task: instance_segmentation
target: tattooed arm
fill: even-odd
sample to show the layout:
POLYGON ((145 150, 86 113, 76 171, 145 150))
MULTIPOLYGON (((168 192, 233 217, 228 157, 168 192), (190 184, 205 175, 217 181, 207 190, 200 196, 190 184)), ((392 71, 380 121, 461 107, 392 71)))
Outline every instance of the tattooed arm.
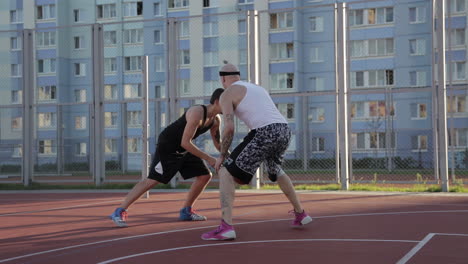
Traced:
POLYGON ((221 146, 221 156, 218 158, 215 167, 218 171, 220 167, 225 158, 229 155, 229 148, 233 140, 234 132, 234 110, 232 98, 232 90, 228 89, 221 95, 219 102, 222 110, 224 121, 222 133, 221 146))

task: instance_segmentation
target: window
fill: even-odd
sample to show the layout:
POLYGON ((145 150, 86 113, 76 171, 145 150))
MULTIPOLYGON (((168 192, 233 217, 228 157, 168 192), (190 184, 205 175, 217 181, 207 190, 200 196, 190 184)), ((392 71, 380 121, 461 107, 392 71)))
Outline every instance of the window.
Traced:
POLYGON ((180 21, 178 24, 178 29, 179 37, 182 38, 188 38, 190 34, 189 26, 189 22, 187 21, 180 21))
POLYGON ((293 13, 291 12, 285 12, 281 13, 276 13, 270 14, 270 29, 287 29, 292 28, 294 27, 293 18, 293 13))
POLYGON ((350 10, 349 15, 349 22, 350 26, 356 26, 375 25, 391 23, 394 21, 393 8, 391 7, 385 7, 383 8, 378 8, 362 9, 350 10))
MULTIPOLYGON (((466 8, 465 4, 466 6, 465 0, 450 0, 450 12, 453 13, 457 13, 464 12, 466 8)), ((448 2, 447 0, 446 3, 448 2)))
POLYGON ((239 0, 239 4, 245 4, 252 3, 255 1, 253 0, 239 0))
MULTIPOLYGON (((363 132, 359 133, 351 133, 352 150, 372 150, 385 149, 387 144, 386 143, 386 133, 382 132, 363 132)), ((391 147, 394 148, 395 146, 395 133, 391 133, 391 147)))
POLYGON ((143 43, 143 29, 130 29, 124 31, 124 43, 126 44, 143 43))
POLYGON ((105 58, 104 61, 104 73, 107 74, 111 73, 115 73, 117 70, 116 58, 105 58))
POLYGON ((55 42, 56 36, 56 32, 37 32, 36 35, 36 44, 38 48, 47 48, 54 47, 56 44, 56 40, 55 42))
POLYGON ((107 100, 117 100, 118 98, 118 91, 116 85, 112 85, 106 84, 108 85, 104 85, 104 98, 107 100))
POLYGON ((360 57, 366 57, 385 56, 389 56, 394 54, 394 38, 386 38, 384 39, 379 39, 359 40, 351 41, 350 45, 351 47, 351 57, 357 58, 360 57))
POLYGON ((86 64, 84 63, 74 63, 74 72, 75 76, 80 77, 86 76, 86 64))
POLYGON ((449 132, 449 144, 450 146, 461 147, 465 148, 468 147, 468 128, 455 128, 454 131, 455 137, 453 141, 450 137, 451 135, 449 132))
POLYGON ((86 102, 86 90, 84 89, 77 89, 79 90, 75 90, 74 93, 75 98, 75 102, 86 102))
POLYGON ((11 37, 10 40, 10 49, 13 50, 20 50, 21 48, 21 42, 19 38, 17 37, 11 37))
POLYGON ((188 50, 182 50, 178 51, 180 52, 180 59, 179 63, 182 65, 189 65, 190 63, 190 50, 186 49, 188 50))
POLYGON ((77 130, 81 130, 86 129, 87 124, 86 117, 87 116, 76 116, 75 119, 75 129, 77 130))
POLYGON ((39 86, 38 88, 38 92, 37 97, 38 101, 45 101, 56 100, 57 98, 57 90, 55 85, 50 85, 52 86, 39 86))
POLYGON ((294 121, 295 115, 294 116, 295 109, 294 104, 290 104, 280 103, 278 104, 276 104, 276 106, 282 115, 289 121, 294 121))
POLYGON ((83 47, 83 37, 77 36, 75 36, 74 39, 74 49, 82 49, 83 47))
POLYGON ((190 94, 190 80, 188 79, 179 79, 179 87, 181 94, 187 95, 190 94))
POLYGON ((218 64, 219 59, 218 58, 218 52, 205 52, 204 55, 204 66, 217 66, 218 64))
POLYGON ((161 11, 161 7, 160 3, 154 3, 153 6, 153 12, 154 16, 160 16, 162 14, 161 11))
POLYGON ((13 117, 12 120, 11 125, 12 131, 18 131, 22 130, 22 118, 21 116, 19 117, 13 117))
POLYGON ((22 157, 22 144, 19 145, 15 146, 14 147, 12 157, 22 157))
POLYGON ((155 59, 155 71, 158 72, 164 72, 165 68, 164 67, 165 63, 164 65, 164 57, 162 56, 156 56, 155 59))
POLYGON ((21 104, 22 102, 22 90, 13 90, 15 91, 11 91, 11 103, 14 104, 21 104))
POLYGON ((409 73, 410 75, 410 85, 413 86, 426 86, 426 72, 417 71, 413 71, 409 73))
POLYGON ((308 120, 312 122, 324 122, 325 120, 325 109, 321 107, 311 107, 309 110, 308 120))
POLYGON ((309 31, 312 32, 322 32, 323 30, 323 17, 310 17, 309 20, 310 28, 309 26, 309 31))
POLYGON ((351 88, 377 87, 386 86, 390 86, 394 84, 394 79, 393 70, 378 70, 374 71, 363 71, 351 72, 351 88))
POLYGON ((240 65, 245 64, 247 64, 247 50, 245 49, 240 49, 239 52, 239 63, 240 65))
POLYGON ((10 23, 22 23, 23 19, 23 10, 19 9, 17 10, 11 10, 10 13, 10 23))
MULTIPOLYGON (((455 81, 461 80, 465 80, 466 78, 466 63, 465 61, 462 61, 458 62, 453 62, 452 67, 452 79, 455 81)), ((445 68, 448 70, 448 67, 445 68)))
POLYGON ((117 119, 118 117, 117 112, 105 112, 104 115, 104 124, 105 128, 113 128, 117 126, 117 119))
POLYGON ((294 58, 294 43, 273 43, 275 44, 270 44, 270 56, 271 60, 291 59, 294 58))
POLYGON ((117 16, 116 11, 116 4, 103 4, 101 5, 97 5, 97 18, 100 19, 105 19, 114 18, 117 16))
POLYGON ((141 71, 142 67, 141 62, 141 57, 139 56, 133 56, 129 57, 125 57, 125 71, 141 71))
POLYGON ((117 42, 116 31, 105 31, 104 34, 104 44, 107 46, 111 46, 116 44, 117 42))
POLYGON ((204 37, 208 37, 217 36, 219 34, 218 31, 218 23, 216 22, 210 22, 208 23, 204 23, 203 25, 204 33, 204 37))
POLYGON ((312 152, 324 152, 325 150, 324 146, 325 144, 325 138, 321 137, 312 137, 312 152))
POLYGON ((75 146, 75 155, 78 156, 86 156, 87 154, 87 144, 84 142, 79 142, 81 143, 76 143, 75 146))
POLYGON ((138 98, 142 96, 141 91, 141 84, 125 84, 124 87, 124 98, 138 98))
POLYGON ((123 3, 124 17, 141 16, 143 13, 143 2, 141 1, 137 1, 139 2, 127 2, 123 3))
POLYGON ((53 4, 49 4, 51 5, 45 5, 37 6, 37 19, 40 20, 54 19, 56 17, 55 12, 55 5, 53 4))
POLYGON ((38 73, 43 74, 55 73, 56 71, 56 59, 39 59, 38 62, 38 73))
POLYGON ((294 134, 292 134, 290 139, 290 143, 286 151, 290 153, 294 153, 296 150, 296 135, 294 134))
POLYGON ((377 118, 386 116, 386 106, 385 101, 364 101, 360 102, 353 102, 351 105, 351 118, 354 119, 362 119, 377 118))
POLYGON ((156 44, 160 44, 162 42, 161 31, 159 30, 155 30, 154 33, 154 43, 156 44))
POLYGON ((105 153, 117 153, 117 140, 112 138, 106 138, 105 141, 105 153))
POLYGON ((21 75, 21 71, 22 67, 21 64, 11 64, 11 77, 20 77, 21 75))
POLYGON ((189 7, 189 0, 168 0, 168 8, 185 8, 189 7))
POLYGON ((41 155, 55 155, 56 153, 56 145, 55 140, 39 140, 38 153, 41 155))
POLYGON ((411 119, 426 119, 427 117, 427 108, 426 104, 422 104, 418 103, 419 104, 411 104, 410 107, 411 115, 411 119))
POLYGON ((451 101, 449 97, 447 99, 447 112, 452 113, 468 113, 468 96, 464 95, 455 95, 451 101))
POLYGON ((141 126, 142 122, 142 120, 141 111, 128 111, 127 114, 127 125, 130 127, 141 126))
POLYGON ((214 7, 218 6, 218 1, 220 0, 203 0, 203 7, 214 7))
POLYGON ((272 74, 270 78, 271 82, 271 89, 274 90, 282 90, 293 89, 294 87, 294 73, 281 73, 277 74, 272 74))
POLYGON ((239 20, 238 23, 238 33, 241 34, 246 34, 247 29, 247 25, 246 20, 239 20))
POLYGON ((128 138, 127 141, 127 145, 128 153, 141 153, 142 151, 142 139, 140 138, 128 138))
POLYGON ((428 146, 428 141, 427 143, 428 138, 427 135, 419 135, 417 136, 412 136, 411 140, 412 148, 413 151, 419 151, 423 150, 426 151, 428 146))
POLYGON ((426 42, 425 39, 411 39, 413 40, 409 40, 410 48, 410 55, 425 55, 426 46, 426 42))
MULTIPOLYGON (((465 45, 466 41, 465 40, 465 28, 460 28, 458 29, 453 29, 450 31, 450 35, 451 45, 454 46, 458 46, 465 45)), ((450 38, 446 38, 446 43, 447 47, 449 45, 448 40, 450 38)))
POLYGON ((424 23, 426 19, 426 8, 424 7, 413 7, 409 8, 409 22, 412 23, 424 23))
POLYGON ((324 61, 323 52, 323 48, 321 47, 312 47, 310 50, 310 61, 311 63, 322 62, 324 61))
MULTIPOLYGON (((155 85, 155 97, 158 98, 165 98, 165 93, 166 93, 164 85, 155 85)), ((210 94, 211 96, 211 93, 210 94)))
POLYGON ((78 9, 74 9, 73 12, 73 21, 75 22, 79 22, 81 21, 80 10, 78 9))
POLYGON ((311 77, 310 79, 311 87, 311 91, 323 91, 325 90, 324 83, 324 78, 320 77, 311 77))
POLYGON ((56 113, 50 112, 46 112, 48 113, 38 113, 38 128, 41 129, 52 129, 56 128, 56 113))

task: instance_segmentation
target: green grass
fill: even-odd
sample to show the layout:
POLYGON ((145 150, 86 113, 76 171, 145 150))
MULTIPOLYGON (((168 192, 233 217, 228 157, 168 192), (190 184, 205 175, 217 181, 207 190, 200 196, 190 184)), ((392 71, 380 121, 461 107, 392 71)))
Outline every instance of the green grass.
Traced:
MULTIPOLYGON (((36 183, 33 183, 29 186, 25 186, 21 184, 0 184, 0 190, 87 190, 110 189, 131 189, 135 184, 131 183, 127 184, 106 184, 99 186, 91 185, 56 185, 36 183)), ((417 184, 406 187, 393 185, 391 186, 381 186, 377 184, 351 184, 348 191, 363 191, 386 192, 442 192, 441 186, 437 185, 421 184, 417 184)), ((295 190, 327 191, 337 191, 341 190, 341 186, 338 184, 304 184, 300 185, 296 185, 295 190)), ((450 186, 450 192, 463 193, 468 193, 468 188, 458 181, 450 186)), ((265 185, 260 188, 266 190, 279 190, 279 185, 265 185)), ((168 184, 159 184, 152 189, 174 189, 168 184)), ((175 189, 189 189, 191 185, 187 184, 178 184, 175 189)), ((237 189, 244 190, 252 189, 252 187, 248 185, 242 185, 237 187, 237 189)), ((208 186, 207 189, 216 189, 216 187, 208 186)))

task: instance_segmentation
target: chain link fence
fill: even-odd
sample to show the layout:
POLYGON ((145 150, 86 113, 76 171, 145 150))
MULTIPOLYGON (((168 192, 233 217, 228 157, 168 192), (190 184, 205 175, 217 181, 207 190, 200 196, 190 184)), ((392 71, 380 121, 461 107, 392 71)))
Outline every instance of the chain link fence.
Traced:
MULTIPOLYGON (((34 64, 32 113, 33 125, 26 128, 32 132, 33 152, 27 158, 33 165, 32 175, 27 176, 34 182, 68 182, 99 183, 134 182, 142 178, 144 95, 148 90, 149 154, 154 152, 159 133, 193 104, 207 104, 212 91, 220 87, 218 70, 227 61, 239 66, 242 79, 255 81, 267 89, 280 112, 286 117, 292 129, 292 139, 285 156, 284 169, 296 183, 340 183, 339 143, 345 136, 338 133, 338 125, 346 119, 348 124, 349 178, 350 183, 439 183, 436 123, 437 96, 434 89, 435 52, 432 17, 432 1, 391 5, 384 1, 349 3, 346 9, 347 24, 344 29, 348 36, 346 44, 347 88, 346 117, 340 117, 339 92, 342 88, 337 83, 337 51, 343 44, 337 42, 337 5, 319 4, 289 6, 279 3, 263 4, 247 5, 241 5, 219 14, 208 8, 195 16, 185 12, 143 20, 130 19, 114 22, 97 19, 102 26, 103 76, 96 76, 98 69, 93 56, 99 47, 94 39, 96 24, 50 28, 33 29, 33 56, 27 61, 34 64), (148 87, 143 82, 142 59, 148 58, 148 87), (97 175, 95 161, 102 154, 105 175, 97 175), (95 126, 103 126, 104 142, 96 142, 95 126), (102 124, 95 123, 96 114, 102 115, 102 124), (96 78, 102 78, 102 86, 96 87, 96 78), (96 88, 101 90, 103 98, 97 98, 96 88), (102 112, 95 113, 100 102, 103 106, 102 112)), ((0 50, 0 112, 2 123, 0 127, 0 182, 24 182, 25 174, 22 170, 25 108, 22 69, 24 48, 21 38, 24 31, 1 31, 0 38, 9 49, 0 50)), ((449 174, 453 183, 462 183, 468 176, 468 98, 464 28, 460 25, 458 16, 452 17, 448 11, 448 24, 447 111, 449 174)), ((204 134, 195 141, 200 148, 213 155, 218 155, 209 134, 204 134)), ((241 142, 249 129, 237 119, 233 147, 241 142)), ((260 182, 271 183, 265 171, 260 171, 260 182)))

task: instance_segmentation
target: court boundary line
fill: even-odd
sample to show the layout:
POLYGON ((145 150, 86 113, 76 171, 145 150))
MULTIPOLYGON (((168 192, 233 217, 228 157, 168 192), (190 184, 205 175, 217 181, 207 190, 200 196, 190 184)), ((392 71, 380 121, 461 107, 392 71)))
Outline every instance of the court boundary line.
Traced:
MULTIPOLYGON (((116 238, 114 239, 104 240, 75 245, 32 253, 9 258, 5 259, 0 259, 0 263, 16 260, 39 255, 61 251, 71 249, 93 245, 106 243, 130 239, 146 237, 186 231, 199 230, 216 227, 219 225, 212 225, 208 226, 196 227, 192 228, 178 229, 138 235, 116 238)), ((343 217, 375 216, 380 215, 389 215, 412 214, 441 213, 468 213, 468 210, 444 210, 440 211, 420 211, 398 212, 367 213, 355 214, 330 215, 328 216, 313 216, 313 219, 321 219, 343 217)), ((286 221, 291 221, 290 217, 285 219, 277 219, 265 220, 253 221, 238 223, 234 224, 234 226, 250 224, 273 222, 286 221)))
POLYGON ((399 264, 405 264, 413 257, 431 240, 436 236, 459 236, 468 237, 468 234, 461 234, 443 233, 430 233, 414 247, 402 258, 396 263, 399 264))
POLYGON ((319 241, 332 242, 384 242, 407 243, 417 243, 420 241, 410 240, 390 240, 368 239, 283 239, 279 240, 266 240, 252 241, 230 242, 225 242, 214 244, 202 244, 189 246, 177 247, 151 251, 129 255, 100 262, 97 264, 106 264, 121 260, 123 260, 141 256, 160 253, 180 250, 205 247, 218 246, 245 244, 267 243, 288 242, 315 242, 319 241))

